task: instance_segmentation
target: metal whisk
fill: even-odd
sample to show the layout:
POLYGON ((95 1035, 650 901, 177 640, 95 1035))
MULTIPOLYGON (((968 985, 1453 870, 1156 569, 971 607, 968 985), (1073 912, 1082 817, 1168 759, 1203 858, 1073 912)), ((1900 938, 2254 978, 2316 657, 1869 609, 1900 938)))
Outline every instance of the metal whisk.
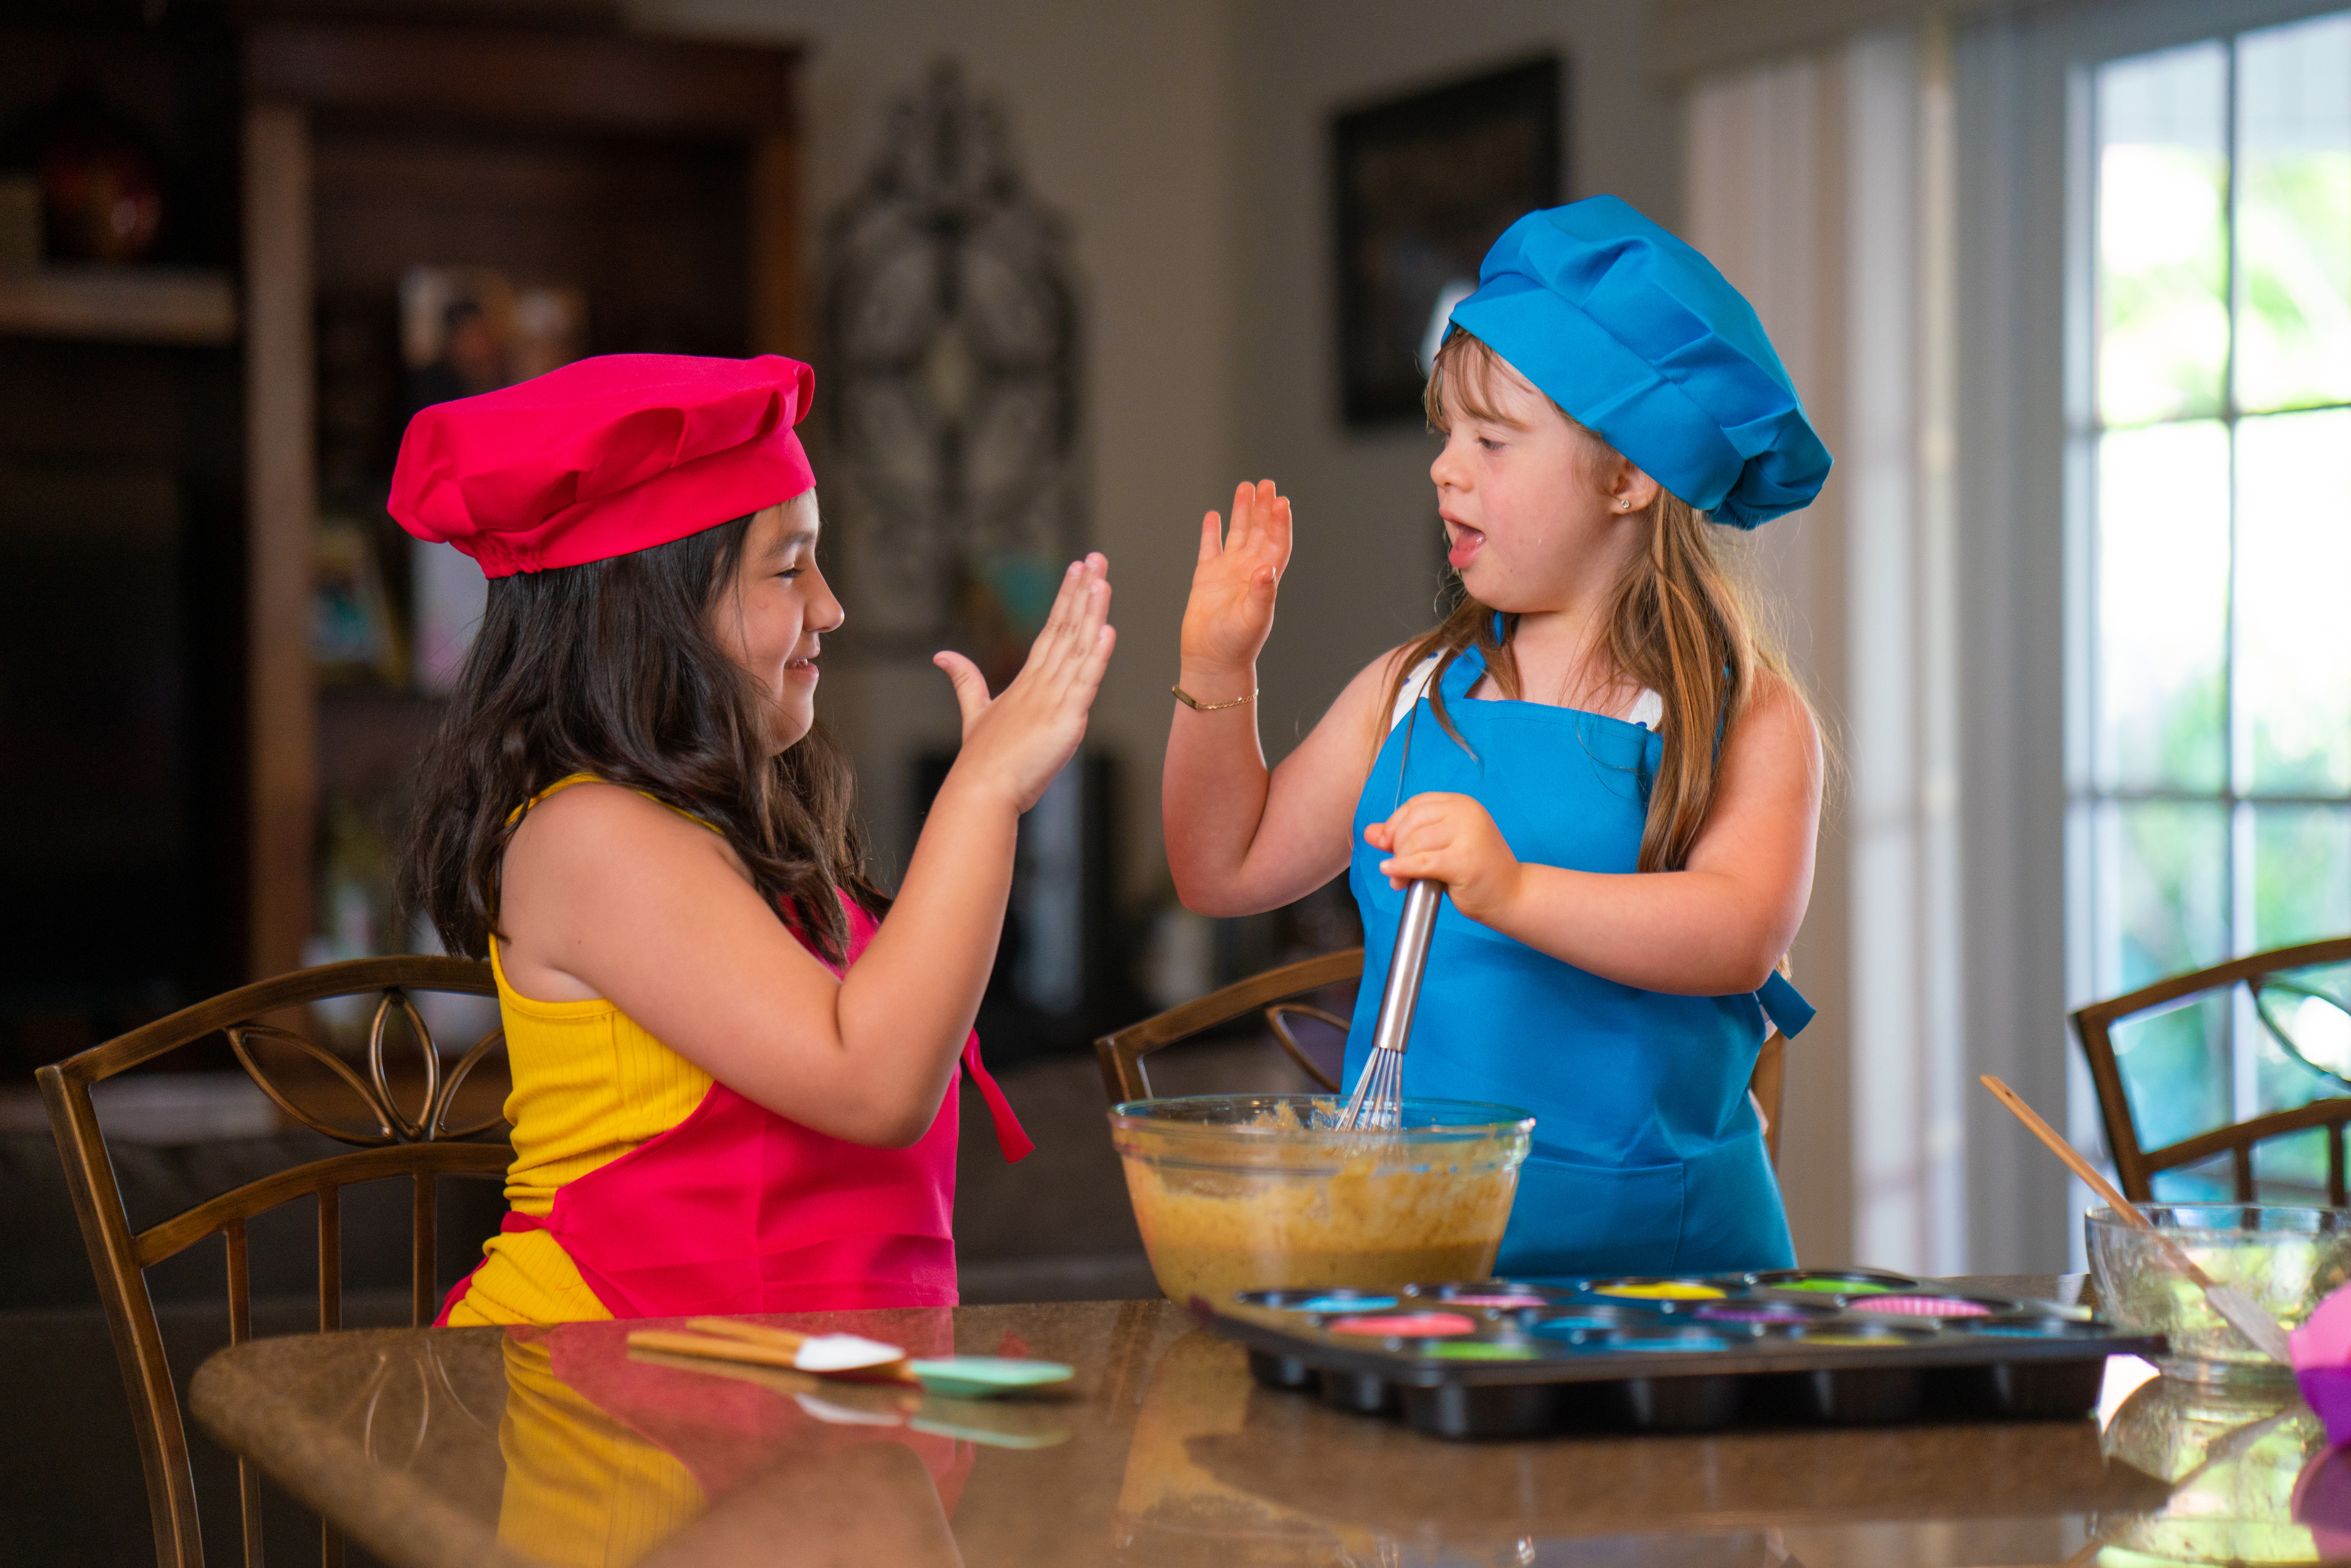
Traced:
MULTIPOLYGON (((1402 1068, 1443 889, 1440 883, 1417 879, 1408 885, 1375 1027, 1372 1050, 1336 1125, 1339 1130, 1396 1131, 1402 1121, 1402 1068)), ((1398 769, 1395 806, 1401 804, 1420 697, 1416 696, 1407 719, 1398 769)))
POLYGON ((1337 1125, 1340 1130, 1396 1130, 1401 1124, 1402 1067, 1443 888, 1437 881, 1417 880, 1409 884, 1375 1029, 1373 1047, 1337 1125))

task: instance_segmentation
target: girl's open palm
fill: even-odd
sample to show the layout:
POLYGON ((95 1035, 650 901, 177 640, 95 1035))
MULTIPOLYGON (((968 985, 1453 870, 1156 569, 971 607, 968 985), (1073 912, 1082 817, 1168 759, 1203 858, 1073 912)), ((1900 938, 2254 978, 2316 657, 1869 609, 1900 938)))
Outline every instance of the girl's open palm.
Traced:
POLYGON ((1000 695, 990 700, 984 677, 970 660, 946 651, 933 660, 952 680, 962 715, 963 746, 955 768, 973 780, 1004 791, 1021 812, 1032 807, 1082 741, 1090 710, 1114 646, 1115 632, 1106 622, 1111 594, 1105 558, 1097 552, 1070 567, 1048 619, 1020 672, 1000 695))
POLYGON ((1279 581, 1290 558, 1292 538, 1290 501, 1279 495, 1272 480, 1238 486, 1233 499, 1231 528, 1224 531, 1218 515, 1211 510, 1203 519, 1200 550, 1181 630, 1180 653, 1186 665, 1239 670, 1252 664, 1270 634, 1279 581))

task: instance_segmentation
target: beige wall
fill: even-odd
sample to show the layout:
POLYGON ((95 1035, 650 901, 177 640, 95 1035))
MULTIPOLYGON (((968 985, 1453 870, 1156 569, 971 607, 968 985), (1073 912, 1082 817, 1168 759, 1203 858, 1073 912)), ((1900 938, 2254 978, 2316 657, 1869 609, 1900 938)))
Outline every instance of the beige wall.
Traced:
POLYGON ((1815 505, 1760 529, 1737 550, 1791 664, 1819 712, 1835 767, 1822 824, 1812 903, 1790 956, 1795 980, 1820 1014, 1788 1051, 1779 1167, 1798 1259, 1813 1265, 1854 1260, 1849 929, 1851 717, 1845 619, 1846 540, 1854 468, 1846 441, 1845 313, 1841 202, 1844 187, 1842 78, 1832 63, 1805 58, 1695 83, 1689 100, 1683 231, 1752 302, 1838 465, 1815 505))
MULTIPOLYGON (((1614 191, 1669 222, 1676 209, 1678 115, 1639 68, 1640 5, 1633 0, 1430 7, 1421 0, 1198 0, 1109 7, 1066 0, 631 0, 639 26, 715 37, 799 38, 810 46, 806 124, 811 214, 830 212, 865 172, 888 104, 941 52, 960 57, 977 87, 1005 103, 1034 189, 1070 218, 1086 285, 1092 539, 1113 557, 1121 649, 1097 714, 1096 736, 1127 764, 1123 883, 1129 899, 1155 897, 1165 880, 1157 831, 1157 788, 1179 616, 1199 512, 1222 506, 1242 471, 1280 479, 1301 507, 1301 550, 1263 670, 1268 751, 1283 755, 1359 665, 1426 622, 1438 564, 1426 437, 1414 431, 1350 436, 1336 420, 1326 141, 1331 111, 1551 47, 1569 57, 1569 193, 1614 191)), ((946 682, 924 664, 849 665, 831 670, 822 707, 859 752, 868 808, 887 852, 903 849, 904 757, 955 734, 946 682)))
MULTIPOLYGON (((1494 5, 1440 12, 1411 4, 1294 0, 1247 10, 1241 27, 1240 323, 1236 452, 1248 471, 1278 477, 1300 506, 1298 554, 1263 669, 1263 730, 1270 753, 1285 751, 1370 655, 1426 625, 1441 567, 1427 468, 1435 443, 1416 430, 1350 436, 1335 418, 1326 142, 1330 110, 1549 46, 1569 60, 1568 195, 1613 192, 1701 244, 1752 297, 1834 446, 1844 379, 1841 242, 1828 188, 1841 185, 1842 141, 1824 124, 1791 167, 1783 141, 1750 137, 1745 162, 1735 126, 1685 156, 1684 102, 1648 75, 1638 5, 1494 5), (1709 233, 1684 226, 1702 183, 1711 186, 1709 233)), ((1824 828, 1813 907, 1792 956, 1800 984, 1822 1015, 1789 1052, 1781 1170, 1800 1258, 1827 1263, 1854 1257, 1846 825, 1834 800, 1824 828)), ((1740 549, 1792 659, 1835 735, 1844 716, 1846 653, 1842 497, 1834 487, 1823 505, 1773 524, 1740 549)), ((1833 99, 1782 108, 1807 123, 1835 114, 1833 99)))
MULTIPOLYGON (((1233 56, 1223 0, 1114 6, 1068 0, 981 5, 933 0, 632 0, 632 18, 647 27, 718 37, 793 38, 809 46, 804 123, 810 217, 831 213, 861 181, 879 143, 887 108, 943 53, 962 60, 974 88, 1005 105, 1023 165, 1037 194, 1070 219, 1085 295, 1083 378, 1087 400, 1092 542, 1112 557, 1121 646, 1097 710, 1092 737, 1127 761, 1123 881, 1129 898, 1146 896, 1165 876, 1157 831, 1157 776, 1169 706, 1165 694, 1198 513, 1232 469, 1228 376, 1232 311, 1229 136, 1233 56)), ((888 858, 905 848, 907 760, 926 745, 953 746, 956 715, 946 679, 924 663, 862 664, 830 661, 820 710, 857 751, 866 808, 888 858)))
POLYGON ((1382 650, 1426 627, 1442 563, 1428 465, 1433 440, 1412 426, 1371 435, 1346 433, 1337 417, 1328 124, 1332 111, 1554 47, 1567 57, 1567 195, 1613 192, 1667 223, 1677 211, 1677 113, 1649 84, 1639 59, 1641 6, 1627 0, 1433 6, 1416 0, 1286 0, 1248 6, 1241 12, 1237 234, 1240 287, 1233 374, 1236 459, 1250 476, 1274 476, 1298 505, 1298 550, 1262 669, 1261 727, 1269 753, 1279 758, 1311 726, 1351 675, 1382 650))
MULTIPOLYGON (((1178 624, 1198 513, 1224 504, 1237 477, 1273 476, 1299 504, 1299 552, 1262 670, 1261 727, 1270 755, 1283 756, 1364 661, 1427 625, 1441 564, 1426 466, 1435 448, 1417 429, 1350 434, 1336 416, 1328 134, 1332 112, 1552 48, 1568 59, 1567 195, 1614 192, 1670 225, 1684 218, 1684 102, 1647 69, 1640 0, 1489 0, 1474 7, 1431 7, 1423 0, 1176 0, 1104 7, 1064 0, 632 0, 643 26, 718 36, 800 38, 809 45, 807 130, 811 214, 829 212, 865 172, 888 102, 943 51, 963 59, 976 87, 1005 103, 1034 189, 1070 218, 1086 288, 1092 538, 1113 557, 1122 648, 1097 714, 1096 735, 1127 764, 1123 886, 1130 901, 1163 893, 1156 792, 1178 624)), ((1842 827, 1831 822, 1814 913, 1796 956, 1823 1022, 1792 1052, 1784 1167, 1801 1251, 1823 1261, 1846 1254, 1853 1232, 1844 954, 1847 937, 1842 827)), ((955 717, 945 681, 925 664, 840 665, 829 673, 823 708, 856 746, 868 807, 888 852, 904 850, 905 759, 923 745, 951 742, 955 717)), ((1774 235, 1740 225, 1717 234, 1733 277, 1761 290, 1766 316, 1808 395, 1830 396, 1838 307, 1807 290, 1838 269, 1811 265, 1834 235, 1774 235)), ((1772 528, 1757 563, 1767 585, 1786 600, 1791 649, 1834 714, 1843 692, 1842 526, 1834 505, 1772 528)), ((1687 178, 1742 178, 1698 158, 1687 178)))

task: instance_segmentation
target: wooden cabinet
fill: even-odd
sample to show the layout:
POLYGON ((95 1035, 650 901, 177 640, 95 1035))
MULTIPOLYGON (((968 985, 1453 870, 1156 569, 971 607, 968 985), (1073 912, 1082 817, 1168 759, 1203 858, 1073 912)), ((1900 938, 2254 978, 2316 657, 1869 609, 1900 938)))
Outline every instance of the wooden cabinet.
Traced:
MULTIPOLYGON (((283 24, 254 30, 245 41, 244 186, 249 476, 251 968, 263 975, 296 966, 313 926, 321 786, 362 753, 394 752, 431 728, 431 705, 319 692, 309 656, 319 361, 312 331, 324 301, 379 301, 388 319, 402 271, 412 265, 480 265, 524 277, 559 277, 585 293, 590 351, 803 352, 794 51, 618 36, 472 27, 283 24), (320 701, 342 708, 320 726, 320 701)), ((386 814, 381 769, 349 768, 362 813, 386 814)), ((398 431, 385 428, 377 447, 386 464, 398 431)))
MULTIPOLYGON (((326 791, 373 791, 378 810, 437 716, 437 700, 392 681, 357 689, 323 685, 313 657, 314 540, 320 511, 322 437, 334 479, 381 498, 408 405, 380 387, 402 272, 412 266, 477 267, 565 283, 585 300, 586 351, 804 352, 795 49, 644 37, 617 30, 278 20, 249 26, 74 34, 0 28, 0 116, 20 118, 49 87, 26 62, 83 52, 114 65, 139 57, 115 93, 142 113, 148 78, 180 84, 159 109, 195 125, 173 143, 197 187, 214 190, 211 249, 170 265, 0 277, 0 411, 30 422, 0 435, 0 468, 51 470, 62 451, 85 447, 90 495, 125 484, 114 448, 141 449, 161 488, 146 536, 127 523, 123 549, 162 550, 144 570, 170 580, 170 676, 183 695, 170 768, 175 843, 193 871, 171 914, 210 957, 168 966, 182 993, 296 967, 312 931, 326 791), (146 417, 162 429, 113 428, 146 417)), ((19 772, 9 789, 37 802, 47 786, 19 772)), ((0 734, 21 765, 37 735, 0 734)), ((127 834, 147 805, 112 805, 127 834)), ((99 647, 110 629, 85 625, 76 634, 99 647)))

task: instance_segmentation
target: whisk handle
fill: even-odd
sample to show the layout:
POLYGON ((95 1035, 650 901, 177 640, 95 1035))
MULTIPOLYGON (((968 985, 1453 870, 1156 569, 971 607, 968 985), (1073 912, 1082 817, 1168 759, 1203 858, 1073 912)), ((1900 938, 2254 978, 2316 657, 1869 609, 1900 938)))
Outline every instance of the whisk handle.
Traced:
POLYGON ((1407 890, 1373 1040, 1373 1049, 1403 1052, 1407 1042, 1426 970, 1427 956, 1443 891, 1442 883, 1430 880, 1416 880, 1407 890))

